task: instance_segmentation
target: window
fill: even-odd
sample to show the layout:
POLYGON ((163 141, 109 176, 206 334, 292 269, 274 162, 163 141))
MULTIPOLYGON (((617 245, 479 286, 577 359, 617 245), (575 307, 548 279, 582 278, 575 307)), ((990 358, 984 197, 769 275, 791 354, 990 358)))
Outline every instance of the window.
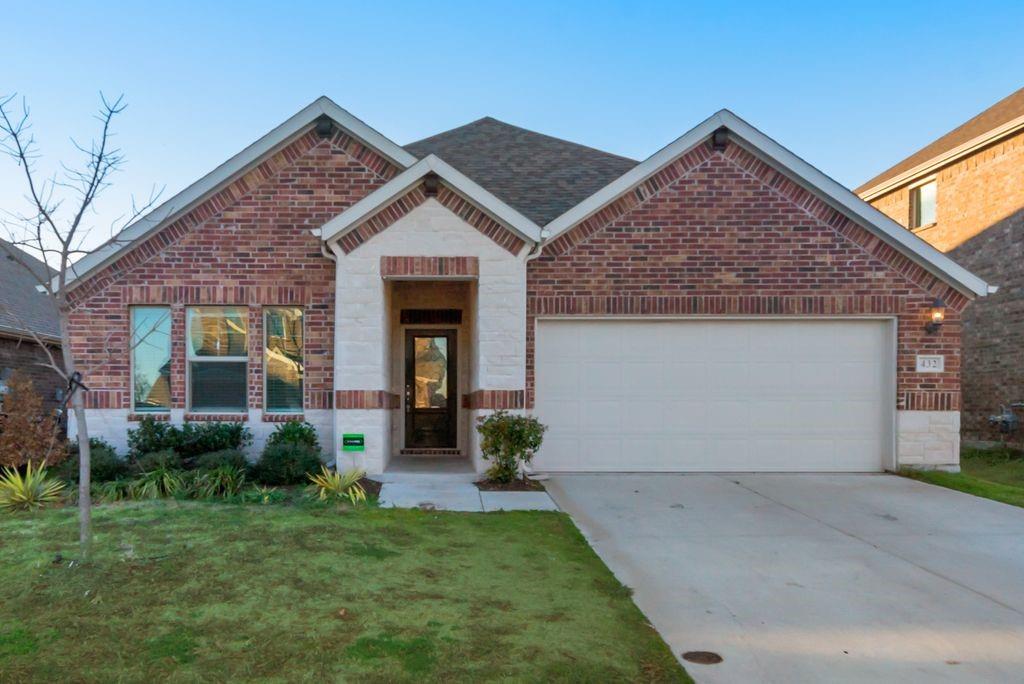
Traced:
POLYGON ((931 225, 936 222, 936 210, 937 188, 936 180, 933 180, 911 189, 911 228, 917 228, 931 225))
POLYGON ((303 352, 304 347, 303 326, 303 310, 298 308, 266 308, 264 314, 265 409, 269 412, 301 412, 303 408, 303 377, 304 373, 303 352))
POLYGON ((242 412, 247 409, 248 361, 247 309, 238 307, 202 307, 188 310, 187 359, 188 363, 190 411, 198 412, 242 412))
POLYGON ((133 410, 138 412, 153 411, 166 411, 170 409, 171 320, 169 307, 133 307, 131 311, 132 334, 131 343, 133 410))

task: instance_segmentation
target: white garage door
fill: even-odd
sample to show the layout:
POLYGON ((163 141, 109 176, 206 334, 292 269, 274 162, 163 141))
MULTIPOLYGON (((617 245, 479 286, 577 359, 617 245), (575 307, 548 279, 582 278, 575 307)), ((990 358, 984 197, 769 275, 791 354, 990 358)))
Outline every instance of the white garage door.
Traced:
POLYGON ((780 319, 772 320, 576 320, 538 320, 536 335, 536 415, 550 427, 533 467, 541 471, 880 471, 889 460, 894 410, 890 402, 893 362, 889 323, 884 321, 780 319))

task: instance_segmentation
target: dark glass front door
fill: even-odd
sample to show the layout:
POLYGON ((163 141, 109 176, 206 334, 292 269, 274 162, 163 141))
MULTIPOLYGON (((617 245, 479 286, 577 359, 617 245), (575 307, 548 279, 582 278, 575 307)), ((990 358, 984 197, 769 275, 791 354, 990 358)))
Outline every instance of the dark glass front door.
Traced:
POLYGON ((410 330, 406 332, 405 438, 406 448, 456 448, 457 401, 458 395, 456 377, 456 334, 454 330, 410 330))

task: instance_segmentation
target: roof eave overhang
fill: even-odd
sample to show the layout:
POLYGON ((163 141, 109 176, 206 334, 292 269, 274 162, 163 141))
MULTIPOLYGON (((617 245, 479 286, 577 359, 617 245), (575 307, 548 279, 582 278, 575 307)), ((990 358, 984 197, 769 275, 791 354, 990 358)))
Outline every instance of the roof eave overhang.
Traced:
POLYGON ((541 228, 535 223, 432 153, 425 157, 379 188, 312 232, 326 242, 336 241, 345 234, 373 216, 417 185, 424 176, 434 172, 447 186, 477 206, 498 222, 505 226, 527 242, 537 244, 541 239, 541 228))
POLYGON ((1024 116, 1020 116, 964 143, 938 155, 914 167, 867 188, 857 189, 856 194, 866 201, 870 201, 935 172, 941 168, 955 162, 1003 139, 1024 131, 1024 116))
POLYGON ((995 291, 985 281, 966 270, 930 245, 858 197, 854 193, 791 152, 728 110, 721 110, 620 177, 554 220, 545 227, 553 239, 591 216, 632 189, 679 157, 705 141, 721 126, 730 131, 730 141, 736 142, 752 153, 764 159, 792 180, 819 197, 835 209, 864 227, 919 265, 949 284, 969 298, 985 296, 995 291))
MULTIPOLYGON (((405 169, 416 163, 416 157, 326 97, 320 97, 243 150, 191 185, 126 227, 113 238, 71 266, 64 286, 70 290, 87 275, 113 262, 125 250, 148 237, 210 197, 228 183, 245 174, 261 162, 266 155, 303 135, 323 116, 327 116, 337 125, 399 167, 405 169)), ((59 278, 55 277, 51 281, 53 289, 60 288, 59 278)))

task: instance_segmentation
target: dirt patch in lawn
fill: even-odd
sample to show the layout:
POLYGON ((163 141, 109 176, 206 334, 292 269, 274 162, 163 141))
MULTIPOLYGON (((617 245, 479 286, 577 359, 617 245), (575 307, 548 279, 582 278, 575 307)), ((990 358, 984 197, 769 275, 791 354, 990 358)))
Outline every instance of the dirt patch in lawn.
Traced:
POLYGON ((378 498, 382 487, 382 483, 365 477, 359 481, 369 498, 378 498))
POLYGON ((475 483, 479 490, 484 491, 532 492, 533 491, 546 491, 543 483, 539 481, 522 478, 506 483, 494 482, 486 480, 477 481, 475 483))

